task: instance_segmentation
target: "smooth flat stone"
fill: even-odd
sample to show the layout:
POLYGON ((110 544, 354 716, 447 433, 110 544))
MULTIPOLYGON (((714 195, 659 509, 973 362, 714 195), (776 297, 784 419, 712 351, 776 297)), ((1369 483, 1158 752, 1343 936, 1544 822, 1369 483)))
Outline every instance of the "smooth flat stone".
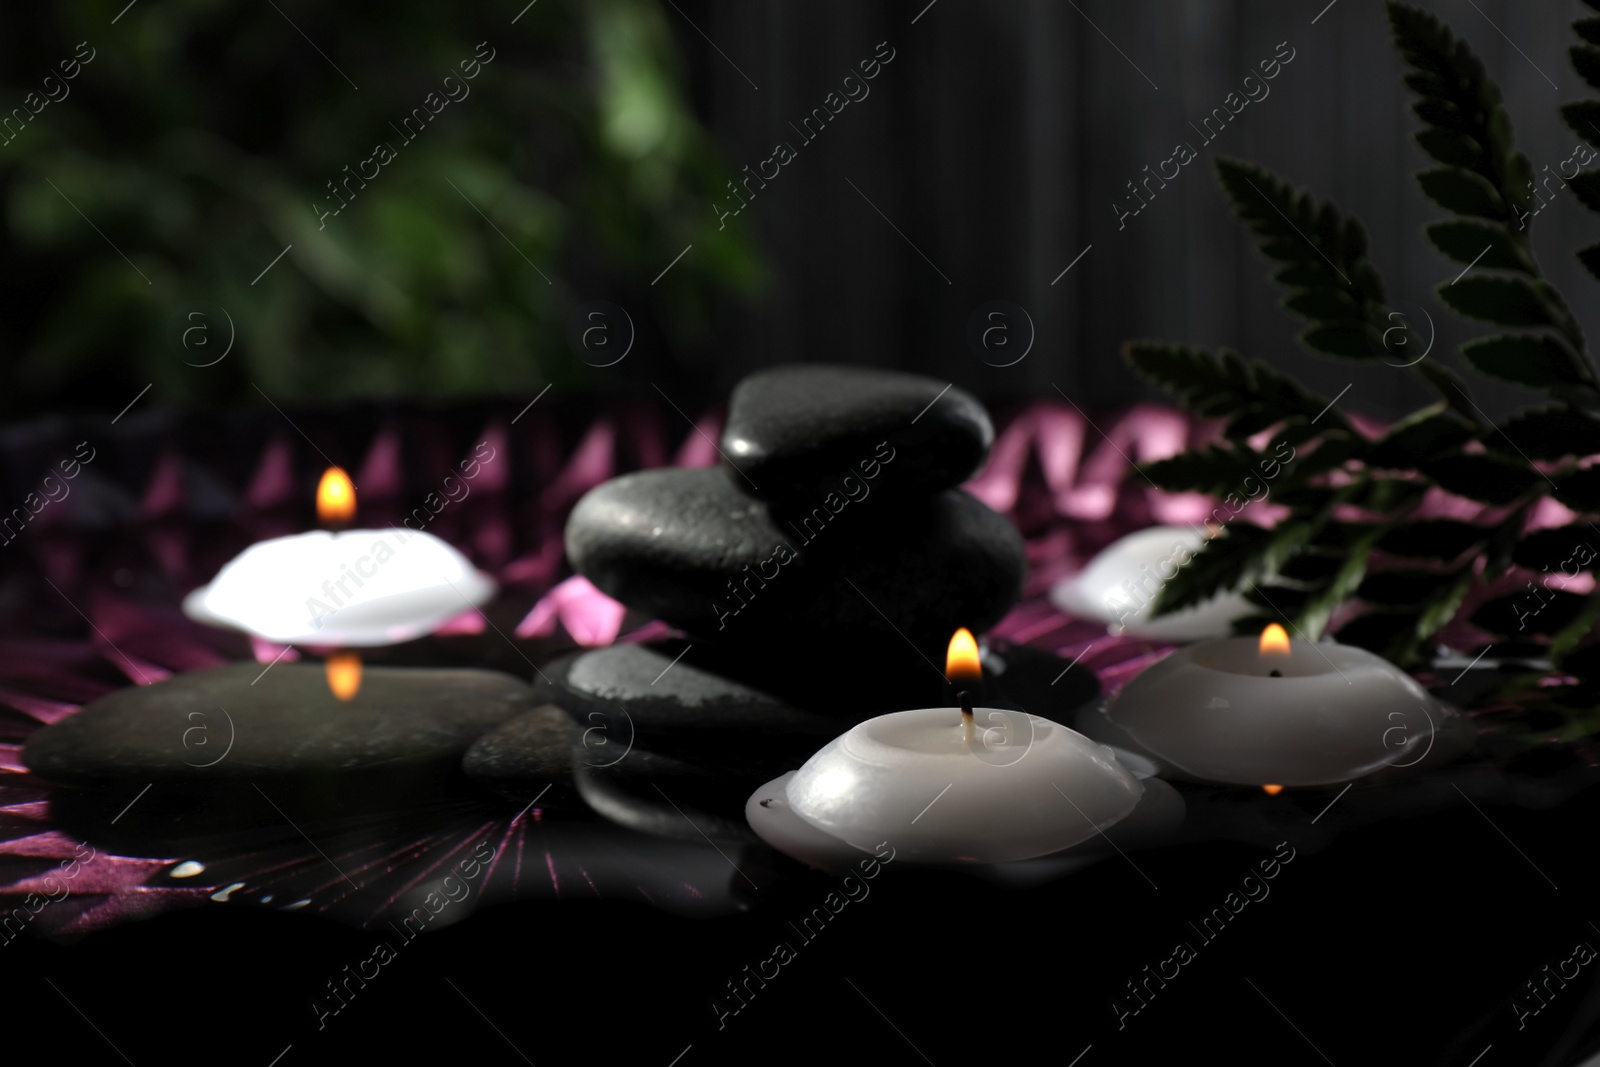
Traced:
POLYGON ((504 796, 519 800, 539 799, 545 806, 555 807, 571 796, 571 754, 573 746, 579 743, 584 731, 566 710, 553 704, 545 704, 511 718, 477 739, 466 752, 461 761, 462 770, 470 778, 504 796))
POLYGON ((571 710, 581 729, 582 762, 595 767, 619 762, 632 746, 712 767, 731 775, 770 776, 773 769, 810 755, 845 728, 837 719, 801 710, 765 692, 698 665, 713 650, 676 641, 650 645, 622 645, 581 653, 545 666, 536 690, 571 710))
POLYGON ((614 646, 577 655, 566 672, 566 685, 588 707, 609 710, 625 709, 636 727, 646 735, 669 733, 711 733, 730 730, 756 730, 767 736, 796 736, 822 743, 839 733, 837 722, 805 712, 761 690, 701 667, 695 646, 672 642, 658 646, 634 644, 614 646))
POLYGON ((789 365, 758 372, 743 379, 732 392, 721 445, 730 462, 754 484, 750 491, 768 499, 820 505, 827 494, 848 492, 847 477, 875 492, 896 496, 926 494, 959 485, 982 467, 995 434, 986 410, 971 394, 935 379, 893 371, 830 365, 789 365))
POLYGON ((453 767, 481 734, 534 705, 533 688, 511 675, 478 670, 366 667, 358 696, 342 703, 329 692, 322 664, 279 663, 263 673, 259 663, 242 663, 220 668, 181 674, 153 685, 128 687, 95 701, 73 715, 32 735, 21 756, 31 772, 58 782, 88 784, 120 779, 197 783, 311 776, 345 777, 366 771, 380 777, 413 768, 453 767))
POLYGON ((691 646, 665 642, 659 645, 623 644, 578 654, 566 672, 567 685, 580 693, 604 702, 626 704, 637 720, 664 717, 667 721, 692 720, 713 728, 736 720, 760 716, 767 720, 805 716, 774 696, 701 668, 691 646))
POLYGON ((778 642, 846 648, 855 642, 905 643, 941 665, 950 635, 960 626, 980 632, 996 623, 1019 597, 1027 568, 1023 540, 1009 520, 962 491, 950 490, 868 515, 846 503, 835 514, 822 507, 804 515, 776 509, 741 492, 732 473, 718 468, 644 470, 609 481, 589 492, 576 506, 566 526, 566 548, 574 567, 610 596, 696 635, 727 644, 757 645, 778 642))

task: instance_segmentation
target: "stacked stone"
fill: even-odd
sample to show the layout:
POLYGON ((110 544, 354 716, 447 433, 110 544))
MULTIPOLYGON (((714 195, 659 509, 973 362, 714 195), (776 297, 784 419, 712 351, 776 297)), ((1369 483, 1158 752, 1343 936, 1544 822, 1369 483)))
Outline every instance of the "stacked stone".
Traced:
POLYGON ((981 468, 993 438, 991 421, 975 397, 943 383, 915 375, 855 368, 803 365, 760 371, 735 387, 722 442, 726 465, 711 468, 650 470, 619 477, 593 490, 575 507, 565 534, 573 566, 615 599, 680 628, 700 643, 772 666, 772 682, 806 671, 814 677, 856 667, 927 660, 942 666, 945 647, 957 627, 981 631, 995 624, 1019 597, 1026 569, 1024 546, 1011 522, 957 487, 981 468))
POLYGON ((480 740, 466 756, 467 773, 509 795, 527 795, 568 766, 584 802, 604 816, 641 830, 686 838, 746 839, 743 805, 752 789, 795 766, 853 722, 895 709, 936 705, 946 698, 941 673, 946 645, 958 626, 980 632, 995 624, 1019 597, 1027 566, 1023 544, 1009 521, 957 487, 981 468, 993 439, 992 424, 975 397, 935 380, 893 372, 809 365, 761 371, 735 387, 722 440, 722 467, 639 471, 600 485, 578 503, 565 530, 569 560, 597 587, 630 607, 685 631, 687 640, 614 647, 575 655, 544 666, 535 690, 570 714, 576 728, 563 731, 551 716, 521 716, 480 740))

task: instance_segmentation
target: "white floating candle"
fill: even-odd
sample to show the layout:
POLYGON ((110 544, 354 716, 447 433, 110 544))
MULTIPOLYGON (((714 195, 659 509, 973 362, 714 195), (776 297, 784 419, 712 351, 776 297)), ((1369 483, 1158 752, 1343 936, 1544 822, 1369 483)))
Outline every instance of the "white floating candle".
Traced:
MULTIPOLYGON (((1008 884, 1031 886, 1086 868, 1107 857, 1145 847, 1170 838, 1184 820, 1185 806, 1181 796, 1166 782, 1150 776, 1154 768, 1138 754, 1107 746, 1111 756, 1135 775, 1144 790, 1132 812, 1104 831, 1064 850, 1028 860, 993 864, 958 863, 965 869, 1008 884)), ((769 845, 817 869, 846 872, 862 859, 862 850, 813 826, 793 813, 789 803, 788 785, 798 772, 792 771, 766 784, 749 798, 746 805, 746 820, 769 845)))
POLYGON ((1137 803, 1144 787, 1102 747, 1061 725, 1023 713, 984 708, 974 709, 980 730, 998 735, 968 744, 960 717, 945 707, 892 713, 864 722, 828 744, 805 763, 785 789, 791 810, 813 827, 867 851, 887 839, 901 856, 935 862, 961 861, 994 862, 1032 858, 1069 848, 1125 817, 1137 803))
POLYGON ((1134 743, 1191 778, 1231 784, 1307 786, 1344 782, 1392 766, 1409 766, 1424 759, 1437 733, 1455 729, 1458 712, 1429 695, 1416 681, 1376 654, 1334 642, 1290 641, 1281 627, 1273 623, 1259 640, 1247 637, 1203 642, 1176 650, 1129 682, 1108 704, 1104 717, 1134 743))
POLYGON ((1137 531, 1108 545, 1076 575, 1057 584, 1050 593, 1052 603, 1070 615, 1107 624, 1116 633, 1162 641, 1182 642, 1229 635, 1231 620, 1251 613, 1256 609, 1236 591, 1225 591, 1200 604, 1152 618, 1148 610, 1157 592, 1207 541, 1200 529, 1177 526, 1156 526, 1137 531))
POLYGON ((226 565, 211 583, 192 592, 184 600, 184 612, 198 621, 237 628, 282 644, 352 647, 388 645, 426 635, 447 619, 490 599, 496 584, 449 544, 425 532, 389 530, 314 531, 255 543, 226 565))
MULTIPOLYGON (((797 854, 829 852, 831 840, 869 852, 887 840, 901 857, 928 863, 1013 861, 1054 853, 1081 842, 1128 815, 1138 803, 1144 787, 1106 748, 1059 724, 1020 711, 971 707, 963 692, 963 709, 935 708, 896 712, 863 722, 825 745, 783 784, 783 811, 768 820, 758 803, 747 807, 753 827, 776 846, 797 854), (779 814, 796 816, 805 826, 785 828, 777 823, 779 814)), ((964 629, 951 641, 950 678, 975 680, 979 669, 975 642, 964 629)))
MULTIPOLYGON (((382 646, 426 636, 446 620, 491 598, 497 586, 453 547, 428 533, 395 527, 388 530, 316 531, 258 542, 230 561, 209 585, 193 590, 183 601, 184 612, 197 621, 236 628, 277 643, 337 647, 382 646)), ((316 505, 320 522, 347 525, 356 513, 355 487, 341 467, 329 467, 319 482, 316 505)), ((354 652, 328 659, 329 685, 341 701, 353 698, 360 686, 361 664, 354 652)))

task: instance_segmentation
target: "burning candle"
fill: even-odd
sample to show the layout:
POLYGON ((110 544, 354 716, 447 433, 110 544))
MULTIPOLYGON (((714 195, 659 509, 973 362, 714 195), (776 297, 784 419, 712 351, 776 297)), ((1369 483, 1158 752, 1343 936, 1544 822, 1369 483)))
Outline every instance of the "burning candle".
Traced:
MULTIPOLYGON (((313 531, 255 543, 224 566, 211 583, 193 591, 184 600, 184 612, 198 621, 235 628, 281 644, 343 649, 388 645, 424 636, 461 611, 482 605, 494 594, 496 584, 449 544, 428 533, 393 527, 386 530, 313 531)), ((324 525, 345 525, 355 520, 355 489, 344 471, 335 467, 325 473, 317 491, 318 518, 324 525)), ((329 683, 335 693, 354 695, 360 684, 360 660, 356 653, 348 652, 328 660, 329 683)))
POLYGON ((803 859, 837 852, 841 844, 869 852, 887 840, 901 857, 929 863, 1004 862, 1051 854, 1076 845, 1127 816, 1139 802, 1144 786, 1108 749, 1059 724, 1024 712, 972 706, 972 687, 982 678, 976 643, 964 629, 951 640, 946 676, 958 689, 961 708, 932 708, 897 712, 870 719, 829 742, 793 774, 763 787, 746 807, 753 829, 773 846, 803 859), (781 804, 760 804, 780 790, 781 804))
POLYGON ((1372 652, 1330 641, 1293 640, 1274 622, 1257 639, 1246 637, 1203 642, 1179 649, 1129 682, 1102 712, 1115 732, 1095 734, 1147 753, 1192 779, 1261 786, 1270 794, 1284 787, 1341 783, 1389 767, 1414 766, 1432 751, 1436 737, 1460 730, 1459 713, 1428 694, 1414 679, 1372 652))

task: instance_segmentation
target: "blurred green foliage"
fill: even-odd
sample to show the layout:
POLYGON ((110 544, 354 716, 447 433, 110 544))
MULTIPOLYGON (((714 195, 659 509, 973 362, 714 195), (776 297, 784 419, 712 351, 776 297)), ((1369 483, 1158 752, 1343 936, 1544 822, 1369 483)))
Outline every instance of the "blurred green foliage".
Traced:
POLYGON ((242 4, 210 0, 14 6, 0 17, 0 114, 14 114, 0 149, 0 302, 0 412, 17 417, 45 405, 121 404, 148 381, 159 401, 258 401, 252 383, 275 398, 518 392, 596 374, 569 351, 567 320, 586 299, 615 299, 667 346, 705 337, 712 300, 726 292, 753 292, 763 277, 746 230, 716 228, 710 207, 731 172, 688 107, 668 17, 654 0, 546 0, 470 6, 414 2, 316 5, 294 0, 242 4), (396 151, 338 215, 328 185, 352 175, 383 141, 396 151), (456 95, 407 143, 397 128, 432 92, 443 98, 456 95), (493 57, 467 82, 459 66, 476 55, 493 57), (695 248, 655 286, 649 283, 689 242, 695 248), (59 62, 93 54, 67 81, 59 62))

